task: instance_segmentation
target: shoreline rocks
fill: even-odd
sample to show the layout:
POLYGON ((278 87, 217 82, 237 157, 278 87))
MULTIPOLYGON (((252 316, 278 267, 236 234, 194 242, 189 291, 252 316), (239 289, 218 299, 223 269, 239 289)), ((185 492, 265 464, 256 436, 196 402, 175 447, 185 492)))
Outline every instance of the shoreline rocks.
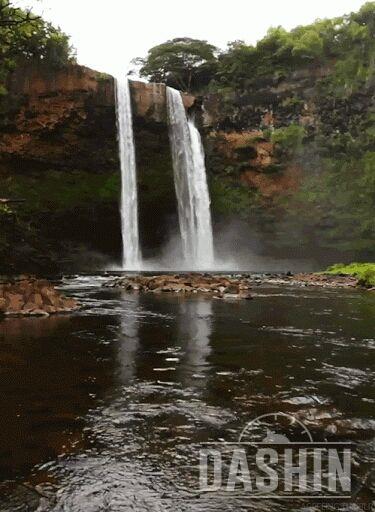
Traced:
POLYGON ((187 294, 198 293, 212 296, 213 298, 230 299, 252 299, 250 288, 265 285, 283 285, 303 287, 341 288, 354 288, 373 291, 375 288, 364 288, 356 277, 348 275, 333 275, 321 273, 289 273, 285 274, 271 273, 260 274, 252 273, 240 275, 220 275, 208 273, 191 272, 187 273, 147 275, 126 275, 122 277, 115 278, 110 282, 103 285, 106 287, 121 288, 128 291, 152 293, 170 293, 187 294))
POLYGON ((79 304, 74 299, 63 296, 50 282, 44 279, 38 279, 31 276, 22 275, 11 279, 6 278, 0 279, 0 315, 13 316, 48 316, 52 314, 63 313, 68 313, 79 309, 79 304))
POLYGON ((320 273, 303 273, 289 274, 282 275, 277 275, 264 276, 254 280, 258 284, 273 284, 280 285, 285 284, 294 286, 311 287, 336 288, 356 288, 367 289, 360 285, 358 278, 348 275, 335 275, 320 273))
POLYGON ((128 276, 117 278, 103 286, 109 287, 122 288, 128 291, 139 291, 149 293, 171 293, 188 294, 197 293, 211 295, 217 298, 238 299, 251 299, 250 290, 248 279, 244 278, 233 278, 225 276, 203 273, 182 273, 180 274, 140 275, 128 276))

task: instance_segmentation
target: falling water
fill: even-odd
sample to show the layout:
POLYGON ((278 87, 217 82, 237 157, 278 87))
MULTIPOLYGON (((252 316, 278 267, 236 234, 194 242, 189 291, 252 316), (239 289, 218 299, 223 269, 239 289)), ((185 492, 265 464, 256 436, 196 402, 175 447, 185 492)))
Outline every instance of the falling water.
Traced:
POLYGON ((121 221, 123 250, 122 267, 125 269, 139 269, 141 265, 141 258, 139 244, 138 214, 137 182, 135 153, 133 133, 131 103, 129 84, 129 79, 116 79, 116 98, 119 152, 121 168, 121 221))
POLYGON ((188 121, 190 135, 194 169, 193 174, 194 179, 193 182, 195 196, 196 206, 197 240, 197 263, 200 268, 208 268, 212 267, 214 259, 213 239, 211 218, 210 205, 210 200, 206 176, 205 160, 205 156, 200 134, 192 119, 188 121))
POLYGON ((188 121, 180 92, 167 86, 167 97, 169 128, 176 194, 177 198, 180 230, 185 261, 191 268, 208 269, 212 267, 214 262, 212 227, 211 223, 210 204, 204 160, 204 153, 199 132, 192 120, 188 121))

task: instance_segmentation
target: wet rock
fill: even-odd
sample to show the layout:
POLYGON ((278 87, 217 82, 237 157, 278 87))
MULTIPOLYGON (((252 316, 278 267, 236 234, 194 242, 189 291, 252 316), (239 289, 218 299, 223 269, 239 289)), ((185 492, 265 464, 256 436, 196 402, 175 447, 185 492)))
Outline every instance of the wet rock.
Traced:
POLYGON ((6 310, 7 312, 18 311, 22 309, 24 303, 24 299, 22 295, 18 293, 5 292, 4 296, 6 300, 6 310))
POLYGON ((108 287, 119 287, 129 291, 136 291, 151 292, 156 294, 163 293, 175 293, 184 294, 197 293, 221 297, 241 299, 252 299, 249 290, 249 282, 247 277, 238 276, 234 278, 212 274, 190 273, 188 274, 148 276, 128 276, 116 279, 113 281, 104 285, 108 287))
POLYGON ((253 299, 252 295, 248 292, 244 292, 246 291, 240 293, 240 298, 242 299, 251 300, 253 299))
POLYGON ((289 272, 285 274, 265 274, 260 277, 256 276, 249 278, 249 284, 258 286, 263 284, 284 285, 331 288, 352 288, 357 287, 362 288, 358 278, 348 275, 333 275, 321 273, 303 273, 293 274, 289 272))
POLYGON ((224 291, 225 294, 238 294, 239 292, 239 285, 237 284, 231 284, 225 288, 224 291))
POLYGON ((48 281, 29 276, 22 275, 11 279, 4 279, 0 280, 0 313, 13 316, 47 316, 51 314, 63 312, 70 312, 79 308, 78 304, 74 299, 65 297, 52 286, 48 281))
POLYGON ((241 298, 239 294, 224 293, 223 296, 224 299, 237 299, 241 298))

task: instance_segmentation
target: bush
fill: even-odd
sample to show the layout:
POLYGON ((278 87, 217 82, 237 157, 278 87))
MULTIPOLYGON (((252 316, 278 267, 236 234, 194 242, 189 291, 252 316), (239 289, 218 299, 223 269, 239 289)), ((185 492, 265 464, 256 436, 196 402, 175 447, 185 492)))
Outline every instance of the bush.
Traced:
POLYGON ((278 144, 284 151, 294 152, 301 148, 303 139, 305 135, 305 130, 302 126, 295 124, 291 124, 291 125, 274 130, 271 135, 271 140, 274 144, 278 144))
POLYGON ((336 264, 327 268, 324 273, 332 275, 350 275, 355 277, 359 279, 359 284, 363 286, 370 287, 375 286, 375 263, 352 263, 347 265, 343 264, 336 264))

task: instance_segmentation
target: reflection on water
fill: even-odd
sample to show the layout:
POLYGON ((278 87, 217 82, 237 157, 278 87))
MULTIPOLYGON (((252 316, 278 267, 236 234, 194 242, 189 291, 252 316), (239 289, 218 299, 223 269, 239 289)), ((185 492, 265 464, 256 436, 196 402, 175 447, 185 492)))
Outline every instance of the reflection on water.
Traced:
POLYGON ((120 318, 120 329, 118 353, 118 357, 120 368, 120 382, 125 385, 130 383, 134 378, 136 374, 136 359, 139 348, 138 325, 138 319, 139 295, 129 295, 124 301, 123 305, 124 309, 120 318))
POLYGON ((82 417, 102 388, 111 384, 113 363, 109 353, 109 347, 103 344, 103 327, 98 320, 74 317, 56 316, 56 317, 27 319, 11 318, 0 322, 0 385, 1 389, 0 402, 1 427, 0 432, 0 475, 6 477, 16 474, 43 460, 51 459, 63 452, 72 450, 72 445, 82 444, 82 417), (96 375, 97 361, 102 360, 102 371, 96 375), (94 337, 98 340, 93 345, 91 341, 94 337))
POLYGON ((212 302, 208 300, 198 300, 192 301, 181 302, 179 314, 177 318, 178 324, 178 339, 183 343, 184 355, 182 359, 182 365, 186 369, 183 381, 186 386, 205 386, 205 372, 208 370, 207 359, 211 352, 210 342, 212 315, 212 302))
POLYGON ((359 498, 367 503, 374 499, 374 485, 371 464, 374 459, 375 399, 373 391, 375 296, 355 291, 259 287, 254 301, 231 302, 173 295, 137 295, 95 286, 95 281, 86 278, 68 283, 69 290, 89 307, 73 316, 42 319, 10 319, 0 323, 0 371, 2 428, 0 434, 0 475, 2 480, 15 479, 0 503, 0 511, 32 510, 61 512, 185 510, 204 511, 253 510, 264 511, 315 510, 310 503, 265 502, 196 496, 196 447, 198 442, 218 439, 235 440, 248 420, 266 412, 285 411, 302 419, 318 439, 355 441, 355 485, 359 498), (25 481, 38 488, 45 498, 20 484, 25 481))

